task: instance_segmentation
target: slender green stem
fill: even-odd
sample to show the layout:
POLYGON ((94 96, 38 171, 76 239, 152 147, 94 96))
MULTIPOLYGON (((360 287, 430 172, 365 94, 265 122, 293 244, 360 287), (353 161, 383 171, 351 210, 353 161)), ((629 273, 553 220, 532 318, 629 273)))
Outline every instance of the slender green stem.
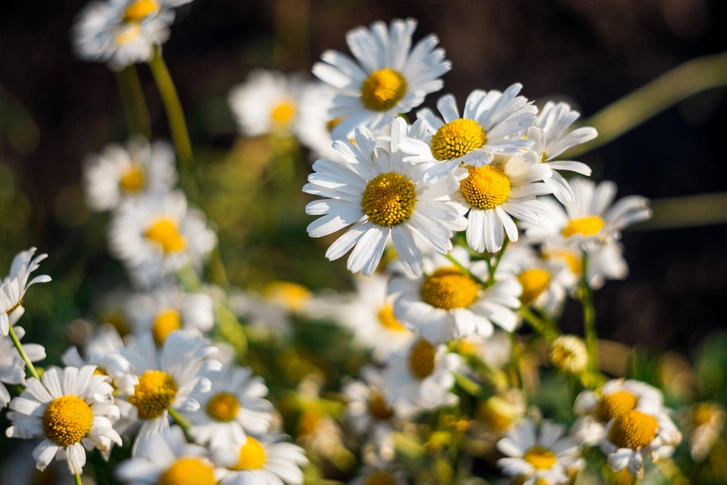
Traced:
POLYGON ((449 253, 444 256, 451 262, 459 269, 469 276, 485 288, 488 288, 488 283, 484 281, 480 278, 472 273, 468 268, 458 261, 449 253))
POLYGON ((30 360, 14 330, 13 326, 11 324, 9 327, 9 335, 12 341, 21 357, 24 361, 29 372, 32 377, 40 381, 40 377, 34 366, 30 360))
POLYGON ((75 476, 74 474, 75 485, 82 485, 82 478, 80 474, 76 474, 75 476))
POLYGON ((539 317, 531 310, 528 307, 524 306, 517 311, 531 327, 538 333, 550 341, 554 340, 559 336, 559 332, 547 321, 539 317))
POLYGON ((209 277, 211 282, 225 288, 229 287, 229 282, 219 246, 218 244, 213 250, 209 261, 208 268, 209 277))
POLYGON ((520 349, 517 335, 514 331, 510 333, 511 347, 511 387, 523 389, 523 383, 520 368, 520 349))
POLYGON ((484 391, 481 385, 469 377, 459 372, 453 372, 456 384, 458 385, 469 394, 475 397, 481 397, 484 395, 484 391))
POLYGON ((599 366, 598 345, 598 340, 596 328, 596 317, 593 299, 592 291, 588 282, 588 253, 583 250, 581 270, 582 271, 580 294, 583 311, 583 319, 585 339, 589 355, 589 369, 592 375, 598 373, 599 366))
POLYGON ((192 428, 192 423, 185 417, 175 409, 169 407, 168 411, 176 423, 186 431, 192 428))
POLYGON ((497 254, 496 259, 494 264, 489 264, 489 277, 488 284, 489 286, 493 285, 495 281, 494 277, 497 269, 504 254, 510 242, 509 238, 506 236, 503 245, 499 252, 497 254))
POLYGON ((136 66, 132 64, 124 69, 116 73, 117 81, 123 106, 129 127, 131 133, 139 133, 149 138, 151 137, 150 119, 146 101, 136 66))

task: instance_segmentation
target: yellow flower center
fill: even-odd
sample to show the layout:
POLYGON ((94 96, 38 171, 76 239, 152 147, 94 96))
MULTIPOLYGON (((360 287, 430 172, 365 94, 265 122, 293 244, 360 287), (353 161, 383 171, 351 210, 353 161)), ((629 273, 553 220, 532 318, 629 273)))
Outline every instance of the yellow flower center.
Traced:
POLYGON ((183 250, 186 246, 186 241, 179 231, 176 223, 169 219, 163 218, 158 220, 147 229, 146 234, 147 239, 159 244, 162 248, 165 254, 175 253, 183 250))
POLYGON ((431 150, 434 158, 441 161, 446 160, 452 160, 461 157, 474 150, 480 148, 485 145, 487 138, 486 132, 475 120, 469 119, 457 119, 446 124, 439 128, 436 133, 432 136, 431 143, 431 150))
POLYGON ((413 212, 416 202, 416 190, 413 182, 403 175, 393 172, 388 172, 377 176, 368 183, 363 193, 361 204, 364 212, 373 223, 377 225, 390 227, 407 221, 413 212))
POLYGON ((329 133, 333 131, 341 122, 345 120, 345 117, 340 117, 329 120, 326 125, 327 130, 329 133))
POLYGON ((448 309, 464 308, 469 306, 476 301, 479 290, 479 286, 477 282, 469 276, 463 273, 458 269, 454 267, 440 268, 425 278, 421 288, 421 296, 423 301, 437 308, 450 310, 448 309))
POLYGON ((393 416, 393 411, 388 405, 383 394, 377 391, 372 391, 369 400, 369 413, 375 418, 379 420, 387 420, 393 416))
POLYGON ((296 114, 296 107, 295 102, 291 99, 285 99, 274 106, 271 112, 271 119, 274 124, 280 126, 288 126, 294 118, 296 114))
POLYGON ((166 340, 169 334, 182 328, 181 319, 179 312, 172 309, 162 311, 158 314, 153 324, 152 331, 155 342, 157 346, 162 346, 166 340))
POLYGON ((139 381, 135 388, 134 395, 129 397, 129 402, 137 408, 139 418, 145 420, 151 420, 163 415, 163 414, 173 403, 177 395, 178 387, 176 382, 173 377, 165 372, 156 370, 149 370, 139 377, 139 381))
MULTIPOLYGON (((524 484, 529 477, 528 475, 521 475, 513 479, 512 484, 513 485, 524 485, 524 484)), ((548 481, 543 478, 537 478, 535 482, 534 481, 534 485, 551 485, 548 481)))
POLYGON ((422 380, 429 376, 433 373, 435 366, 436 349, 430 343, 423 339, 420 339, 411 349, 409 357, 409 367, 412 373, 417 379, 422 380))
POLYGON ((158 485, 214 485, 217 483, 214 472, 214 467, 202 459, 194 457, 185 457, 177 460, 162 474, 158 481, 158 485))
POLYGON ((549 260, 556 260, 561 261, 567 265, 569 269, 573 274, 578 275, 581 273, 581 260, 579 256, 570 251, 564 250, 552 250, 544 253, 544 257, 549 260))
POLYGON ((526 462, 527 462, 535 468, 539 470, 546 470, 552 468, 557 461, 556 456, 552 451, 544 447, 536 445, 527 450, 523 457, 526 462))
POLYGON ((376 71, 369 75, 367 79, 362 83, 361 90, 362 102, 367 109, 374 111, 386 111, 396 106, 398 102, 402 100, 407 91, 407 83, 405 78, 399 73, 389 68, 385 68, 376 71))
POLYGON ((262 468, 266 461, 266 452, 264 447, 259 441, 248 435, 246 443, 242 446, 240 450, 238 463, 228 469, 235 471, 253 470, 262 468))
POLYGON ((485 165, 487 166, 468 168, 468 177, 463 180, 460 185, 460 190, 464 198, 469 205, 477 209, 486 210, 494 209, 507 201, 511 191, 511 187, 510 180, 501 168, 491 165, 485 165))
POLYGON ((365 485, 395 485, 396 482, 392 475, 386 470, 378 470, 371 474, 365 481, 365 485))
POLYGON ((561 371, 569 373, 578 373, 584 371, 588 363, 588 354, 585 345, 581 339, 575 336, 569 335, 564 335, 557 338, 551 345, 549 351, 549 358, 554 367, 561 371))
POLYGON ((381 326, 389 330, 397 332, 409 332, 398 320, 394 315, 392 305, 387 304, 380 309, 378 313, 378 319, 381 326))
POLYGON ((457 341, 450 342, 450 349, 455 352, 461 355, 468 355, 472 356, 477 355, 479 350, 479 346, 477 343, 467 339, 468 338, 462 338, 457 341))
POLYGON ((134 165, 126 170, 120 179, 119 184, 122 190, 127 193, 138 193, 145 187, 145 178, 146 178, 144 169, 139 165, 134 165))
POLYGON ((67 447, 79 442, 90 432, 93 420, 93 413, 90 407, 84 400, 77 396, 62 396, 51 401, 44 412, 42 421, 45 434, 49 439, 58 445, 63 447, 67 447))
POLYGON ((520 298, 524 307, 530 304, 535 300, 544 292, 550 283, 551 277, 549 272, 541 268, 532 268, 524 271, 519 274, 518 279, 523 288, 523 292, 520 298))
POLYGON ((702 402, 694 405, 692 409, 692 426, 697 427, 710 423, 714 418, 719 416, 724 413, 722 407, 718 404, 714 402, 702 402))
POLYGON ((636 408, 639 399, 633 394, 625 390, 621 390, 610 394, 601 396, 599 401, 594 410, 594 415, 602 422, 606 422, 619 417, 636 408))
POLYGON ((562 230, 561 233, 566 238, 576 235, 587 236, 591 236, 600 232, 605 225, 605 221, 601 217, 595 216, 589 216, 571 220, 562 230))
POLYGON ((312 294, 308 288, 300 284, 286 281, 276 281, 267 285, 263 292, 265 297, 276 302, 281 304, 286 308, 293 311, 297 311, 301 309, 306 302, 311 298, 312 294))
POLYGON ((311 435, 317 431, 325 413, 317 406, 313 406, 303 411, 300 416, 297 425, 298 434, 302 436, 307 436, 311 435))
POLYGON ((120 27, 119 32, 114 41, 115 45, 121 46, 127 44, 131 42, 138 37, 141 32, 141 26, 137 23, 133 23, 131 24, 126 24, 120 27))
POLYGON ((210 399, 206 407, 208 415, 215 420, 221 422, 230 422, 235 419, 241 406, 239 401, 235 395, 227 392, 220 392, 210 399))
POLYGON ((636 410, 631 410, 616 419, 613 423, 609 432, 608 439, 619 448, 627 448, 636 450, 648 445, 657 435, 658 425, 658 421, 655 417, 636 410))
POLYGON ((123 20, 125 22, 140 22, 148 16, 159 11, 161 6, 154 0, 138 0, 134 2, 125 10, 123 20))
POLYGON ((477 415, 478 419, 491 429, 497 432, 503 432, 509 428, 520 416, 517 407, 512 405, 504 399, 498 396, 492 396, 478 406, 477 415))
POLYGON ((628 470, 628 468, 624 468, 617 472, 613 472, 611 481, 609 482, 613 485, 630 485, 634 483, 634 477, 628 470))

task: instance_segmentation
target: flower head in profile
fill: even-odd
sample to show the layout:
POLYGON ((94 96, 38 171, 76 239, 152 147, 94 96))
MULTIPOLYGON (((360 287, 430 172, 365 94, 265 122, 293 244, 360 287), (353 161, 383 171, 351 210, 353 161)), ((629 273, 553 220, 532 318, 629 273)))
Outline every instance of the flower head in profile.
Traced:
POLYGON ((347 33, 346 40, 355 60, 342 53, 329 50, 322 54, 322 61, 313 65, 313 75, 337 89, 329 112, 332 119, 341 120, 332 131, 333 139, 342 139, 359 126, 375 132, 390 124, 394 118, 422 104, 426 95, 441 90, 443 83, 440 77, 451 69, 451 63, 445 59, 444 49, 436 48, 439 39, 433 34, 428 35, 412 47, 412 37, 418 23, 413 19, 394 19, 389 26, 380 21, 374 22, 369 28, 359 27, 347 33))
MULTIPOLYGON (((43 254, 33 257, 37 248, 31 248, 17 254, 14 258, 10 268, 10 272, 4 280, 0 279, 0 338, 8 335, 11 318, 13 313, 22 305, 26 292, 31 285, 38 283, 46 283, 52 281, 49 275, 39 275, 28 281, 31 273, 38 269, 40 261, 47 259, 47 254, 43 254)), ((22 312, 16 315, 18 319, 22 312)))
POLYGON ((715 445, 724 429, 727 415, 723 406, 717 402, 711 401, 703 401, 694 404, 685 409, 680 412, 680 421, 683 425, 686 433, 691 456, 697 462, 704 461, 709 455, 709 453, 715 445))

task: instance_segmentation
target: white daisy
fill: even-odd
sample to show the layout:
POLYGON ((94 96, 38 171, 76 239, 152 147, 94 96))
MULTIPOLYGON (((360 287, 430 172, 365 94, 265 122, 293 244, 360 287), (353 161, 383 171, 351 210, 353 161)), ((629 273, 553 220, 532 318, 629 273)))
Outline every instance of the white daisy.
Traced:
POLYGON ((298 115, 300 98, 303 86, 299 78, 274 71, 256 70, 251 72, 246 82, 233 88, 229 94, 228 101, 241 133, 246 136, 257 136, 270 133, 285 134, 289 133, 294 126, 298 115))
POLYGON ((113 428, 113 422, 119 418, 119 408, 113 404, 113 389, 105 376, 95 374, 95 366, 85 366, 81 368, 69 367, 62 369, 51 367, 45 370, 40 381, 30 377, 25 383, 25 391, 11 402, 8 418, 13 424, 6 431, 7 437, 26 439, 42 437, 43 441, 32 452, 39 470, 45 469, 56 456, 61 460, 67 460, 71 474, 81 474, 86 461, 86 449, 98 448, 102 452, 108 451, 114 443, 121 445, 121 438, 113 428))
POLYGON ((511 337, 509 332, 496 329, 492 335, 486 336, 475 334, 465 337, 459 339, 450 343, 452 351, 464 356, 473 356, 489 365, 491 367, 500 369, 509 363, 512 355, 511 350, 511 337))
POLYGON ((391 142, 392 153, 376 148, 376 141, 368 130, 362 129, 356 132, 356 145, 348 142, 336 141, 334 145, 342 156, 342 161, 318 160, 313 167, 316 172, 310 175, 302 191, 326 198, 309 203, 306 207, 307 214, 324 216, 307 226, 310 237, 322 237, 352 225, 348 230, 331 245, 326 254, 329 260, 337 260, 353 248, 346 267, 354 273, 361 271, 365 275, 373 274, 381 258, 387 241, 391 235, 398 256, 409 273, 419 276, 423 268, 421 247, 444 255, 452 249, 451 237, 455 231, 464 229, 466 223, 460 207, 448 199, 457 187, 457 179, 448 176, 435 183, 425 183, 422 178, 428 164, 414 165, 404 162, 398 146, 409 130, 403 119, 397 118, 392 125, 391 142))
MULTIPOLYGON (((25 383, 26 371, 26 364, 20 355, 9 337, 0 337, 0 409, 5 408, 12 398, 4 384, 19 385, 25 383)), ((26 343, 23 348, 31 362, 37 362, 45 359, 46 355, 44 346, 38 344, 26 343)), ((21 308, 18 308, 11 316, 11 324, 14 324, 22 313, 21 308)), ((25 333, 23 327, 15 327, 14 329, 18 339, 22 339, 25 333)))
POLYGON ((29 281, 30 274, 38 268, 41 261, 47 258, 47 254, 42 254, 32 258, 37 248, 31 248, 18 254, 14 257, 9 274, 3 281, 0 277, 0 337, 7 336, 9 331, 11 314, 22 305, 25 294, 29 287, 37 283, 46 283, 52 281, 49 275, 40 275, 35 277, 29 281))
POLYGON ((232 291, 229 300, 231 310, 239 317, 251 325, 278 335, 289 335, 291 330, 292 321, 292 317, 290 313, 287 309, 266 300, 259 295, 254 293, 237 289, 232 291))
POLYGON ((73 37, 76 54, 82 59, 88 61, 107 62, 111 69, 118 71, 134 63, 148 61, 152 58, 155 47, 159 47, 168 40, 170 34, 169 27, 175 19, 174 11, 168 7, 163 0, 108 0, 91 2, 81 11, 76 20, 73 31, 73 37))
POLYGON ((565 427, 549 420, 543 420, 538 431, 535 423, 530 419, 525 419, 516 427, 507 433, 506 437, 497 443, 497 449, 507 457, 498 460, 497 464, 502 470, 505 475, 523 480, 523 485, 534 485, 543 482, 554 485, 570 483, 569 471, 576 470, 582 467, 583 463, 578 450, 578 444, 568 436, 564 436, 565 432, 565 427))
POLYGON ((390 281, 389 290, 394 299, 394 314, 399 321, 431 343, 436 344, 475 334, 487 337, 494 333, 493 323, 511 333, 515 328, 519 320, 513 310, 519 308, 522 288, 513 276, 504 277, 487 289, 476 280, 485 281, 489 275, 484 260, 470 265, 469 253, 461 247, 457 247, 450 254, 462 266, 468 269, 471 276, 444 257, 436 256, 425 260, 426 276, 415 278, 404 276, 395 277, 390 281))
POLYGON ((358 474, 355 478, 348 482, 348 485, 409 485, 404 469, 399 465, 382 460, 362 467, 358 474))
POLYGON ((479 401, 477 408, 475 425, 480 425, 482 434, 491 436, 494 434, 498 439, 511 430, 521 422, 525 416, 527 411, 527 404, 522 390, 510 388, 503 392, 494 395, 484 400, 479 401))
MULTIPOLYGON (((311 83, 304 90, 300 103, 300 115, 296 124, 296 133, 301 143, 311 150, 311 157, 314 161, 319 158, 334 159, 339 158, 338 152, 333 148, 332 130, 341 122, 343 118, 332 118, 329 112, 333 105, 333 100, 335 93, 335 89, 325 84, 315 84, 311 83)), ((353 129, 342 136, 342 139, 353 139, 353 129)))
POLYGON ((534 143, 519 134, 535 123, 535 115, 537 108, 528 103, 526 98, 518 95, 523 86, 519 84, 512 84, 504 93, 494 90, 489 91, 475 90, 468 97, 465 104, 464 113, 460 116, 455 97, 450 94, 441 97, 436 104, 444 120, 435 116, 431 110, 425 108, 417 113, 417 117, 425 122, 428 133, 423 139, 407 138, 402 144, 402 150, 411 155, 404 159, 416 163, 435 163, 426 175, 424 180, 434 180, 457 169, 461 165, 480 167, 489 163, 495 155, 518 155, 534 143))
POLYGON ((191 436, 199 443, 206 444, 212 448, 232 446, 245 441, 246 434, 261 435, 267 432, 271 424, 273 405, 265 399, 269 391, 262 378, 253 374, 250 368, 239 367, 230 362, 222 369, 207 372, 203 375, 211 381, 211 391, 192 395, 200 404, 199 410, 185 414, 193 425, 190 431, 191 436))
POLYGON ((208 228, 203 213, 198 210, 188 208, 186 198, 182 192, 177 191, 161 196, 139 198, 126 201, 113 216, 109 224, 108 236, 110 252, 127 266, 134 281, 143 286, 149 286, 170 275, 187 265, 191 265, 196 270, 200 270, 203 261, 216 245, 217 239, 215 233, 208 228))
POLYGON ((565 205, 565 209, 551 199, 545 199, 540 202, 547 207, 547 213, 537 221, 523 220, 523 225, 529 238, 536 242, 552 241, 556 243, 563 243, 586 250, 594 249, 604 243, 614 239, 619 239, 621 230, 633 224, 649 219, 652 213, 648 206, 649 200, 640 196, 627 196, 612 205, 617 189, 613 182, 604 181, 597 185, 592 181, 579 176, 569 181, 574 193, 574 202, 565 205))
POLYGON ((709 401, 705 401, 696 403, 680 412, 680 421, 684 426, 691 456, 697 462, 701 462, 705 460, 716 443, 724 429, 727 416, 724 407, 717 402, 709 401))
POLYGON ((118 480, 129 485, 181 485, 185 484, 204 485, 218 485, 219 472, 211 461, 207 457, 207 450, 201 446, 188 443, 181 428, 174 426, 150 438, 150 446, 140 452, 134 454, 132 458, 121 463, 116 470, 115 475, 118 480))
POLYGON ((366 127, 372 131, 377 131, 388 125, 401 113, 406 113, 421 104, 427 94, 441 90, 443 83, 440 77, 451 69, 451 63, 444 59, 444 49, 434 47, 439 43, 437 37, 431 34, 423 38, 412 48, 412 35, 418 24, 414 19, 395 19, 388 27, 381 21, 374 22, 369 28, 359 27, 347 33, 346 40, 355 60, 344 54, 329 50, 324 52, 321 57, 322 61, 313 66, 313 74, 336 89, 337 93, 333 100, 333 106, 329 113, 332 119, 344 118, 332 131, 333 139, 343 139, 357 127, 366 127))
MULTIPOLYGON (((617 241, 609 240, 597 247, 589 248, 588 255, 587 281, 590 287, 595 290, 600 289, 607 279, 624 280, 628 275, 628 265, 623 256, 624 246, 617 241)), ((564 241, 545 242, 541 247, 541 253, 544 260, 561 262, 565 265, 573 280, 581 280, 582 252, 576 248, 571 247, 564 241)))
POLYGON ((167 286, 148 293, 142 293, 132 296, 129 302, 129 316, 132 323, 134 333, 139 334, 146 332, 151 332, 157 345, 162 345, 168 335, 175 330, 183 329, 203 333, 208 332, 214 326, 214 305, 211 297, 205 293, 186 293, 180 286, 167 286))
POLYGON ((308 464, 308 460, 305 455, 303 449, 296 445, 282 441, 282 436, 266 435, 259 438, 249 436, 243 444, 238 444, 230 449, 218 448, 213 451, 214 460, 216 465, 222 467, 220 485, 241 485, 245 484, 266 485, 279 485, 283 483, 290 485, 299 485, 303 483, 303 473, 300 467, 308 464))
POLYGON ((125 147, 116 143, 108 144, 101 153, 91 155, 84 160, 84 187, 88 205, 94 211, 105 211, 116 209, 125 198, 132 198, 144 194, 162 194, 171 190, 176 181, 175 160, 173 148, 166 142, 158 141, 151 144, 143 137, 135 137, 128 141, 125 147))

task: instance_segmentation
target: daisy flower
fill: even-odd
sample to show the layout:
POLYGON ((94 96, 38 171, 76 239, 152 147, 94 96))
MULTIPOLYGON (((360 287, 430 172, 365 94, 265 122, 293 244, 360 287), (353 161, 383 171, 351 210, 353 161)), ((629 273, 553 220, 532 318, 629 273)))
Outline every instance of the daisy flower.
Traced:
POLYGON ((414 19, 395 19, 388 27, 381 21, 374 22, 369 28, 359 27, 347 33, 346 40, 355 60, 342 53, 329 50, 321 55, 322 62, 314 64, 312 71, 315 76, 335 88, 337 93, 333 99, 333 106, 329 112, 332 119, 342 119, 332 131, 332 139, 342 139, 357 127, 366 127, 372 131, 377 131, 388 125, 401 113, 407 113, 422 103, 427 94, 440 90, 444 84, 439 78, 451 69, 451 63, 445 59, 445 50, 436 47, 438 40, 434 34, 427 35, 412 48, 412 36, 418 24, 414 19))
POLYGON ((684 425, 685 432, 687 437, 690 453, 693 459, 697 462, 702 462, 707 458, 712 448, 716 443, 725 427, 726 414, 723 406, 716 402, 710 401, 705 401, 694 404, 680 413, 680 420, 684 425))
POLYGON ((174 426, 150 438, 150 446, 138 453, 134 454, 132 458, 121 463, 114 474, 118 480, 129 485, 180 485, 184 484, 205 485, 217 485, 219 472, 214 465, 207 457, 207 450, 201 446, 188 443, 181 428, 174 426))
POLYGON ((161 346, 172 331, 183 329, 204 333, 210 330, 214 325, 214 313, 212 297, 204 293, 187 293, 179 286, 169 286, 151 292, 134 295, 129 302, 129 316, 132 323, 134 333, 139 334, 146 332, 151 332, 157 346, 161 346))
POLYGON ((122 412, 123 422, 116 427, 122 432, 141 422, 141 426, 133 449, 140 451, 150 443, 150 437, 169 427, 168 415, 171 408, 185 413, 200 409, 200 404, 193 396, 210 389, 210 381, 203 376, 207 371, 220 367, 220 363, 214 360, 204 360, 218 351, 208 340, 182 330, 170 334, 161 349, 157 349, 151 333, 142 334, 126 347, 119 350, 129 364, 129 373, 133 376, 132 385, 118 391, 118 404, 122 412))
POLYGON ((10 269, 10 273, 3 281, 0 277, 0 338, 8 335, 11 317, 14 311, 22 305, 25 294, 29 287, 37 283, 46 283, 52 281, 49 275, 39 275, 28 281, 31 273, 38 269, 40 261, 46 259, 48 254, 43 254, 33 257, 37 248, 31 248, 17 254, 14 258, 10 269))
POLYGON ((570 374, 578 374, 586 370, 589 359, 587 348, 584 342, 581 338, 574 335, 561 335, 552 342, 548 349, 548 357, 551 364, 557 369, 562 372, 570 374))
POLYGON ((135 137, 128 141, 125 147, 116 143, 108 144, 101 153, 89 156, 84 161, 84 186, 87 202, 91 210, 98 212, 112 210, 119 206, 124 199, 151 194, 162 194, 171 190, 176 181, 175 160, 174 152, 169 143, 160 141, 151 144, 143 137, 135 137))
POLYGON ((189 209, 183 192, 175 191, 162 196, 135 199, 129 200, 119 208, 110 221, 108 230, 109 248, 112 255, 122 261, 130 271, 133 280, 143 286, 149 286, 189 264, 198 271, 201 267, 203 261, 217 243, 217 236, 207 226, 204 216, 200 210, 189 209))
POLYGON ((113 389, 105 376, 95 374, 95 366, 85 366, 81 368, 69 367, 62 369, 51 367, 45 370, 40 381, 30 377, 25 383, 25 391, 11 402, 8 417, 12 424, 6 431, 7 437, 25 439, 44 438, 33 452, 37 468, 44 470, 56 456, 61 460, 67 460, 71 474, 81 474, 86 461, 86 449, 98 448, 102 452, 108 451, 114 443, 121 445, 121 438, 113 428, 113 422, 119 418, 119 408, 113 404, 113 389))
POLYGON ((649 219, 652 213, 648 206, 649 200, 640 196, 627 196, 612 204, 617 190, 616 185, 609 181, 604 181, 597 185, 592 181, 579 176, 569 181, 574 193, 574 201, 565 205, 565 211, 560 205, 549 199, 541 201, 547 208, 547 213, 537 221, 523 220, 523 225, 529 238, 535 242, 544 242, 551 241, 563 243, 585 250, 593 249, 610 240, 619 239, 621 230, 636 223, 649 219))
POLYGON ((299 109, 299 100, 303 87, 301 80, 293 76, 289 77, 277 71, 254 70, 250 75, 246 83, 234 87, 228 96, 228 102, 241 133, 246 136, 257 136, 271 133, 284 134, 289 133, 296 123, 299 109))
POLYGON ((251 325, 271 332, 275 334, 284 335, 290 334, 292 322, 292 316, 288 310, 261 297, 257 294, 237 289, 239 290, 233 290, 230 296, 230 307, 237 316, 251 325))
MULTIPOLYGON (((296 133, 301 143, 310 149, 313 161, 319 158, 335 159, 339 157, 338 153, 333 147, 332 130, 341 122, 343 118, 332 118, 329 112, 333 105, 335 89, 325 84, 311 84, 304 89, 300 104, 300 115, 296 127, 296 133)), ((353 130, 343 135, 341 139, 353 139, 353 130)))
POLYGON ((310 175, 302 191, 326 198, 309 203, 306 207, 307 214, 324 216, 307 226, 310 237, 322 237, 347 227, 353 226, 331 245, 326 254, 329 260, 339 259, 353 247, 347 266, 350 271, 371 275, 379 263, 388 239, 392 238, 397 254, 409 274, 420 275, 423 268, 422 247, 443 255, 452 249, 451 237, 455 231, 464 229, 466 222, 459 207, 448 199, 457 187, 457 179, 448 176, 435 183, 425 183, 422 177, 427 164, 417 165, 403 162, 399 144, 409 130, 405 121, 398 117, 392 125, 391 140, 391 152, 376 148, 376 140, 366 128, 356 132, 356 144, 336 140, 334 146, 343 158, 339 161, 320 159, 313 166, 315 173, 310 175))
POLYGON ((570 483, 569 472, 582 468, 583 462, 579 455, 578 444, 565 434, 565 428, 561 425, 548 420, 543 421, 538 430, 535 423, 530 419, 524 419, 517 427, 507 433, 506 437, 497 443, 497 449, 507 457, 498 460, 497 464, 502 470, 505 475, 523 480, 523 485, 534 485, 542 481, 553 485, 570 483))
POLYGON ((119 71, 132 64, 151 60, 155 49, 168 40, 170 34, 169 27, 174 20, 175 13, 162 0, 110 0, 90 2, 81 12, 76 20, 73 31, 73 38, 76 54, 82 59, 87 61, 106 62, 112 70, 119 71))
POLYGON ((208 392, 198 393, 193 395, 200 405, 198 410, 184 414, 193 423, 189 433, 197 442, 208 445, 212 448, 232 446, 245 441, 246 434, 262 435, 268 431, 272 418, 273 405, 265 399, 269 391, 261 377, 254 376, 250 368, 239 367, 229 362, 222 370, 213 370, 203 374, 211 383, 211 388, 208 392))
MULTIPOLYGON (((609 240, 597 247, 589 248, 588 255, 587 281, 590 287, 595 290, 600 289, 607 279, 622 280, 626 278, 629 270, 628 265, 623 256, 624 246, 617 241, 609 240)), ((563 240, 546 242, 541 247, 541 256, 544 260, 559 262, 565 265, 573 280, 580 280, 582 268, 582 252, 576 248, 571 247, 563 240)))
POLYGON ((486 290, 475 278, 486 280, 488 276, 485 261, 470 264, 469 255, 463 248, 457 247, 450 254, 461 266, 469 269, 469 275, 444 257, 436 256, 426 260, 426 276, 415 278, 400 276, 392 278, 388 289, 394 300, 394 315, 399 321, 431 343, 436 344, 471 335, 491 336, 494 331, 494 323, 509 332, 515 330, 518 320, 513 310, 519 308, 522 289, 519 283, 512 277, 502 279, 486 290))
POLYGON ((508 389, 508 390, 492 396, 484 400, 479 401, 475 415, 476 419, 476 423, 484 427, 487 432, 496 434, 499 438, 512 429, 522 421, 527 411, 527 405, 523 393, 518 389, 508 389))
MULTIPOLYGON (((25 382, 26 372, 26 364, 20 355, 9 337, 0 337, 0 409, 5 408, 12 398, 4 384, 16 385, 20 385, 25 382)), ((22 345, 31 362, 37 362, 45 359, 46 355, 44 347, 38 344, 26 344, 22 345)), ((11 316, 11 324, 14 324, 22 313, 22 308, 18 308, 11 316)), ((15 327, 14 330, 19 340, 26 334, 22 327, 15 327)))
POLYGON ((464 113, 460 116, 455 97, 450 94, 441 97, 436 104, 443 118, 439 118, 430 110, 425 108, 417 113, 417 117, 425 122, 428 133, 423 139, 408 137, 402 144, 402 150, 411 155, 404 159, 416 163, 435 163, 424 178, 429 182, 454 171, 461 165, 480 167, 489 163, 495 154, 508 155, 517 155, 532 146, 532 142, 519 134, 535 123, 535 115, 537 108, 528 103, 526 98, 518 95, 523 86, 519 84, 512 84, 504 93, 494 90, 489 91, 475 90, 468 97, 465 104, 464 113))
POLYGON ((450 343, 450 347, 452 351, 466 357, 473 356, 494 368, 502 368, 510 361, 511 355, 511 338, 509 332, 498 330, 496 329, 492 335, 486 336, 474 334, 459 339, 450 343))
POLYGON ((300 467, 308 464, 308 460, 305 455, 303 449, 296 445, 283 441, 282 436, 272 435, 266 435, 258 438, 248 436, 246 441, 229 449, 217 448, 213 451, 214 460, 217 466, 223 467, 220 474, 220 485, 239 485, 243 484, 268 485, 278 485, 282 483, 289 485, 299 485, 303 483, 303 473, 300 467))
POLYGON ((375 463, 363 466, 355 478, 348 482, 348 485, 409 485, 404 469, 400 465, 381 460, 379 460, 375 463))

